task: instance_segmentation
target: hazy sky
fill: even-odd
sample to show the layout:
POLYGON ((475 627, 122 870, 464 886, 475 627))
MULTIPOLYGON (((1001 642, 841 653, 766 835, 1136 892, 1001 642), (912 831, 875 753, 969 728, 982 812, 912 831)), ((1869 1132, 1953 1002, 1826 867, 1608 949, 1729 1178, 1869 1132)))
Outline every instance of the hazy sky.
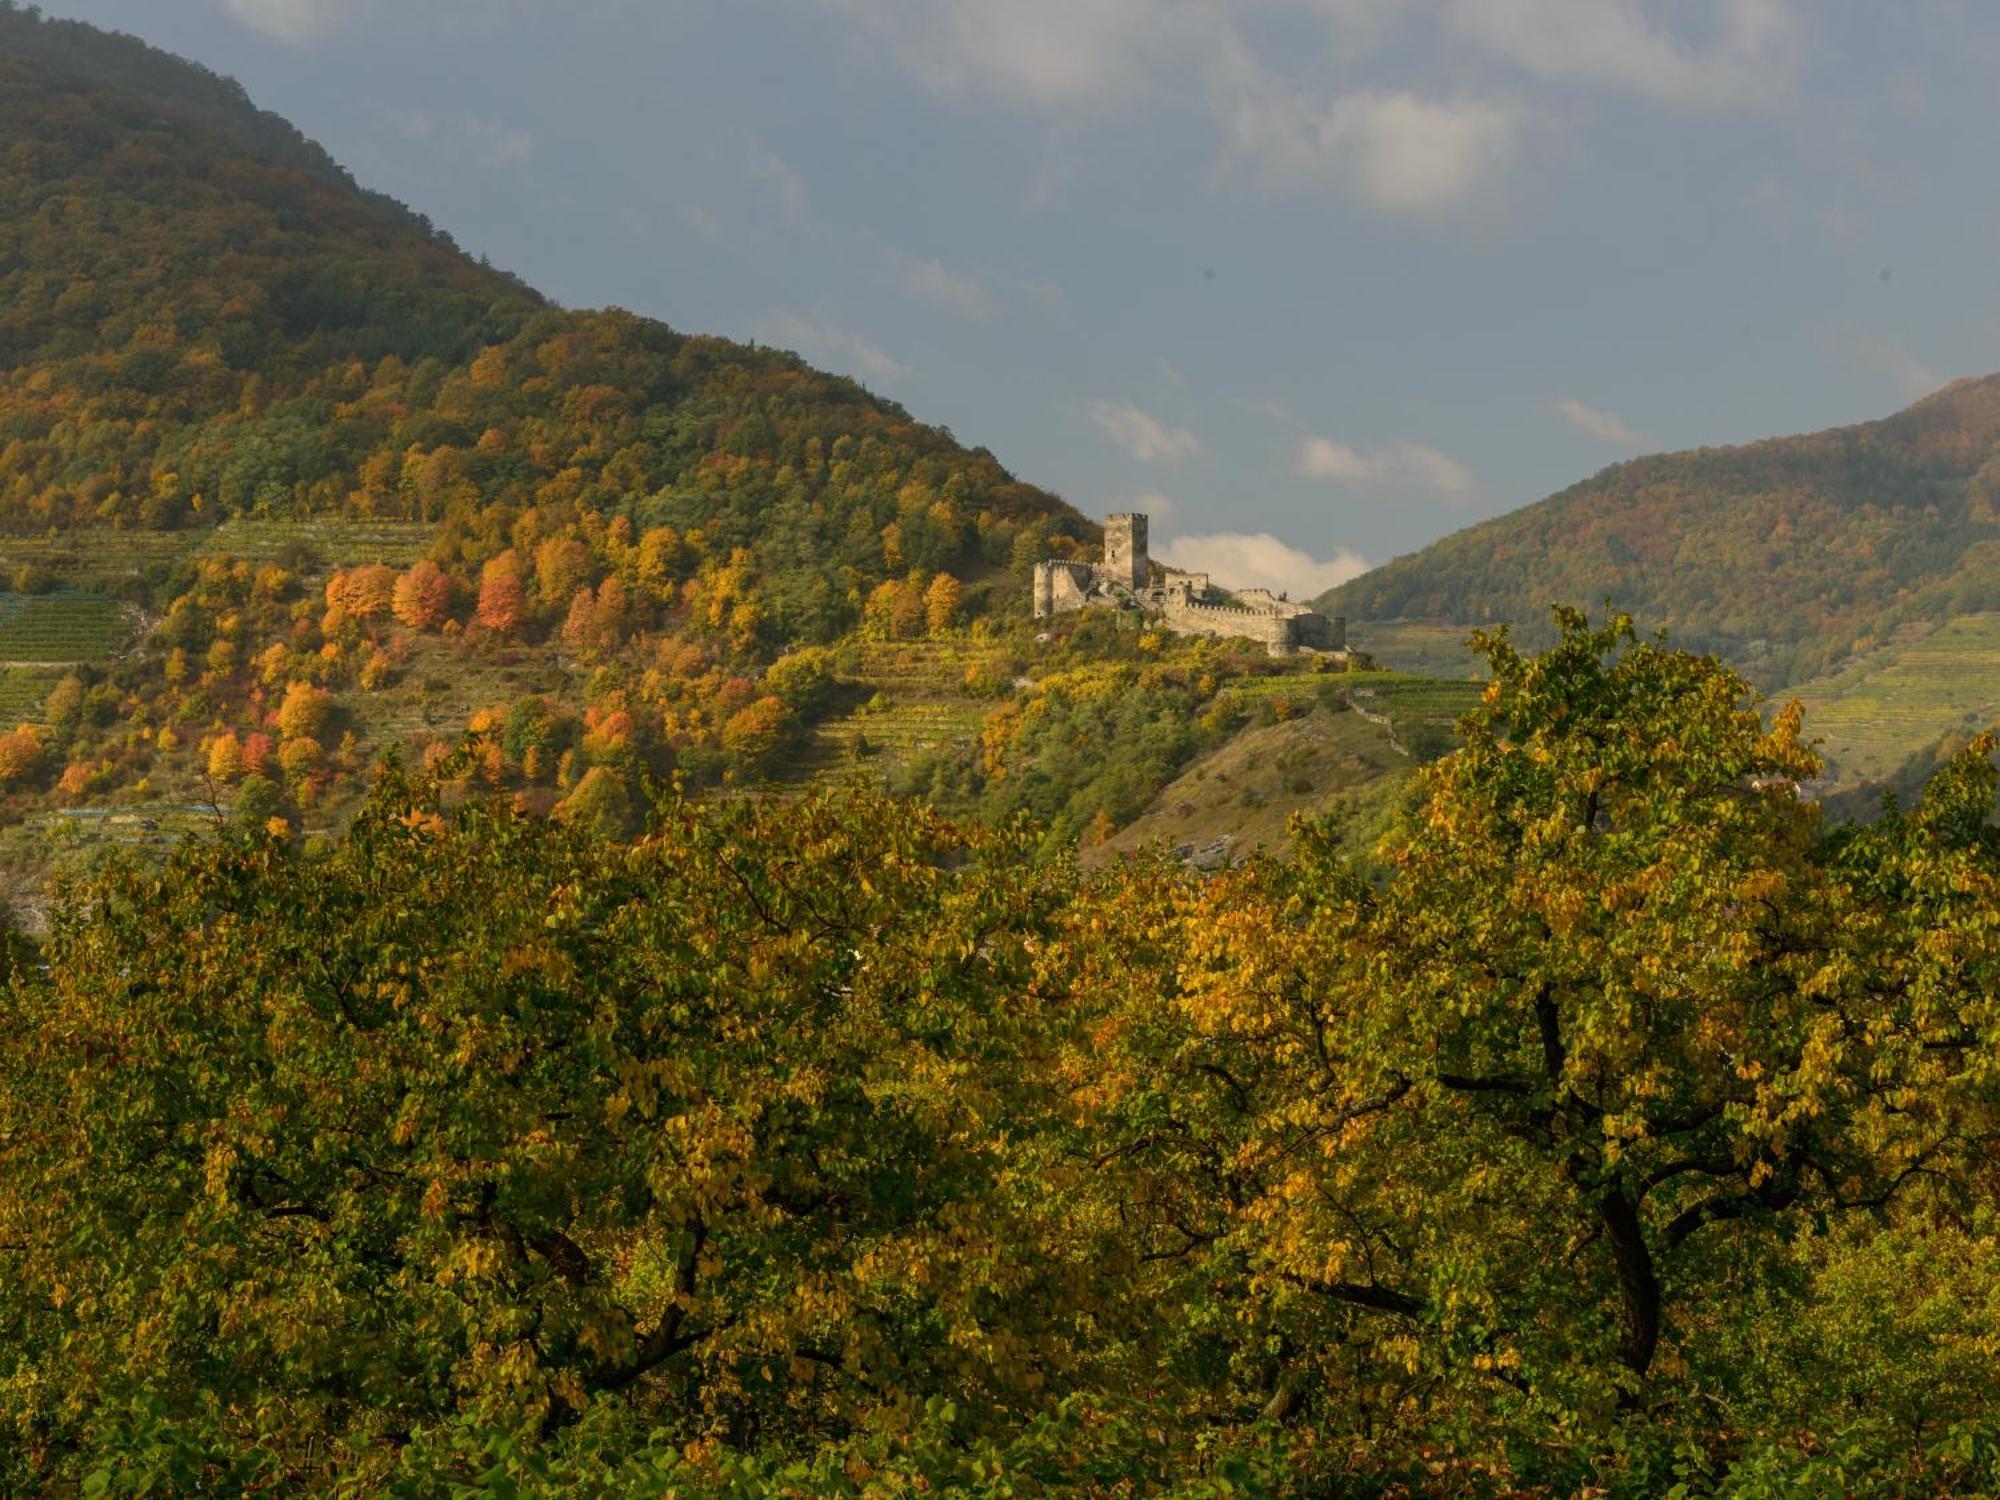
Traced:
POLYGON ((237 78, 357 173, 568 305, 619 304, 685 328, 784 345, 858 378, 1089 511, 1150 508, 1156 535, 1235 580, 1310 588, 1542 495, 1639 450, 1730 442, 1882 415, 1954 376, 2000 369, 2000 5, 1987 0, 52 0, 44 9, 128 30, 237 78))

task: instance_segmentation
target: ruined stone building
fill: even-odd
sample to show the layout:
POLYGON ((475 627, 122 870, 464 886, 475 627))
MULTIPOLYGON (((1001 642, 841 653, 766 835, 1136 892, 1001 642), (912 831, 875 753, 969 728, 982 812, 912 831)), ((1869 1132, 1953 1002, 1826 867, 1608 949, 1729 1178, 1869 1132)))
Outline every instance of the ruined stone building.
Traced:
POLYGON ((1050 560, 1035 564, 1032 612, 1037 619, 1091 608, 1127 608, 1141 611, 1174 633, 1246 639, 1262 643, 1273 656, 1309 651, 1345 654, 1345 622, 1262 589, 1224 590, 1213 586, 1208 574, 1187 572, 1153 562, 1148 556, 1148 517, 1140 513, 1110 515, 1105 521, 1103 562, 1095 564, 1050 560))

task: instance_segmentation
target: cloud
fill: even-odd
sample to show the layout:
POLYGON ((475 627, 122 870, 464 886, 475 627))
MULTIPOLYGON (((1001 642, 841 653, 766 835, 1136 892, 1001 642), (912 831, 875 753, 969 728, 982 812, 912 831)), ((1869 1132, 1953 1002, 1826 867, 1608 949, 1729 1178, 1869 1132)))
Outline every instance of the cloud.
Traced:
POLYGON ((1218 109, 1224 132, 1224 162, 1243 169, 1266 191, 1296 192, 1326 189, 1345 191, 1380 209, 1404 214, 1431 215, 1505 181, 1516 158, 1529 116, 1527 110, 1505 101, 1477 98, 1434 101, 1408 92, 1355 92, 1327 102, 1313 100, 1261 74, 1233 91, 1218 109))
POLYGON ((751 176, 762 183, 786 218, 795 220, 804 217, 808 205, 804 179, 771 149, 760 144, 753 148, 749 165, 751 176))
POLYGON ((1201 446, 1193 434, 1185 429, 1168 425, 1135 405, 1101 400, 1095 403, 1091 413, 1093 421, 1110 440, 1140 462, 1174 462, 1198 452, 1201 446))
POLYGON ((1654 446, 1651 440, 1635 431, 1625 420, 1615 414, 1592 407, 1578 400, 1565 397, 1551 401, 1550 410, 1584 433, 1603 442, 1628 449, 1640 450, 1654 446))
POLYGON ((1248 398, 1244 397, 1232 397, 1229 403, 1238 409, 1263 417, 1285 426, 1296 427, 1301 425, 1292 410, 1283 402, 1273 397, 1248 398))
POLYGON ((997 308, 992 298, 976 280, 952 271, 937 261, 896 256, 899 281, 906 292, 934 303, 972 321, 987 321, 997 315, 997 308))
POLYGON ((1886 377, 1904 399, 1913 401, 1936 391, 1947 383, 1947 379, 1924 365, 1894 338, 1853 328, 1833 328, 1820 331, 1818 342, 1824 351, 1855 368, 1886 377))
POLYGON ((306 45, 333 31, 348 19, 353 7, 350 0, 221 0, 222 8, 240 23, 272 39, 292 45, 306 45))
POLYGON ((1017 107, 1072 113, 1107 114, 1158 88, 1157 73, 1214 25, 1209 6, 1187 0, 821 0, 844 17, 875 47, 885 49, 927 88, 949 98, 979 91, 1017 107))
MULTIPOLYGON (((1077 126, 1153 107, 1199 109, 1217 132, 1217 162, 1272 192, 1341 192, 1388 214, 1433 216, 1505 185, 1533 126, 1553 126, 1562 113, 1544 101, 1552 85, 1614 93, 1690 113, 1771 113, 1794 104, 1808 40, 1796 0, 816 0, 843 20, 864 56, 888 58, 934 94, 955 103, 984 98, 1046 118, 1070 141, 1077 126), (1437 57, 1450 87, 1427 91, 1397 77, 1356 78, 1396 30, 1391 56, 1437 57), (1530 80, 1537 90, 1533 107, 1519 99, 1530 80)), ((1044 179, 1031 190, 1031 202, 1046 201, 1054 187, 1044 179)), ((1066 150, 1053 170, 1068 171, 1075 154, 1066 150)))
POLYGON ((479 117, 467 116, 460 125, 479 160, 490 166, 501 166, 524 161, 534 153, 535 136, 526 129, 479 117))
MULTIPOLYGON (((1144 104, 1198 100, 1221 134, 1221 159, 1272 191, 1351 191, 1382 210, 1431 212, 1501 175, 1513 158, 1524 111, 1508 102, 1469 96, 1433 99, 1405 90, 1314 91, 1285 81, 1296 49, 1258 51, 1268 27, 1240 23, 1283 11, 1324 33, 1329 50, 1357 56, 1405 5, 1405 0, 818 0, 847 21, 872 54, 887 54, 934 94, 955 101, 980 96, 1068 123, 1117 115, 1144 104)), ((1039 182, 1030 200, 1046 199, 1050 185, 1039 182)))
POLYGON ((1336 549, 1333 556, 1323 562, 1267 533, 1220 532, 1181 536, 1152 549, 1163 561, 1183 570, 1208 572, 1217 585, 1232 588, 1262 587, 1300 599, 1312 598, 1365 572, 1369 567, 1362 555, 1345 548, 1336 549))
POLYGON ((774 311, 758 325, 757 336, 765 342, 793 349, 808 360, 834 369, 850 368, 873 380, 899 380, 911 375, 911 368, 868 340, 830 321, 806 318, 786 311, 774 311))
MULTIPOLYGON (((1458 35, 1546 80, 1575 82, 1621 90, 1666 106, 1699 112, 1767 111, 1787 101, 1800 63, 1802 29, 1789 0, 1710 0, 1711 34, 1705 44, 1690 45, 1650 20, 1639 0, 1450 0, 1445 13, 1448 26, 1458 35)), ((1657 8, 1685 14, 1693 5, 1657 8)))
POLYGON ((472 114, 438 116, 419 110, 392 108, 383 111, 389 127, 406 141, 425 145, 446 161, 470 162, 483 167, 500 167, 518 163, 531 157, 537 144, 534 134, 526 129, 472 114))
POLYGON ((1107 501, 1102 508, 1106 514, 1136 512, 1148 516, 1154 528, 1169 522, 1180 513, 1180 505, 1169 496, 1157 490, 1150 490, 1134 497, 1107 501))
POLYGON ((1432 447, 1410 442, 1362 451, 1323 437, 1307 437, 1299 448, 1298 472, 1304 477, 1329 481, 1357 489, 1393 493, 1424 492, 1457 502, 1470 499, 1479 489, 1474 475, 1455 459, 1432 447))
POLYGON ((684 216, 688 226, 704 238, 713 239, 720 235, 722 227, 719 219, 712 213, 698 206, 691 206, 685 210, 684 216))

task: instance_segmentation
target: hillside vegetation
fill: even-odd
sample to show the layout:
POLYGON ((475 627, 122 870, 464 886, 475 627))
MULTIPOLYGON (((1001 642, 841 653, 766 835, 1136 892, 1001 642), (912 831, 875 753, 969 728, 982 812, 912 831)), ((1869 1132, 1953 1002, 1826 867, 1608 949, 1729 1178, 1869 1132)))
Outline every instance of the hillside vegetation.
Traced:
POLYGON ((1534 660, 1488 642, 1492 684, 1458 751, 1414 772, 1371 873, 1343 855, 1338 825, 1310 828, 1294 855, 1203 877, 1172 861, 1116 861, 1094 879, 1036 855, 1033 831, 953 824, 919 802, 837 794, 664 801, 632 842, 483 795, 473 755, 382 783, 347 833, 316 850, 252 829, 104 871, 73 892, 41 957, 0 941, 0 1488, 10 1494, 822 1496, 1547 1497, 1977 1495, 2000 1486, 2000 1246, 1991 1206, 2000 1156, 2000 862, 1990 741, 1959 754, 1916 807, 1865 829, 1829 829, 1793 786, 1815 769, 1792 716, 1768 726, 1729 669, 1566 616, 1558 648, 1534 660))
POLYGON ((1767 688, 1804 680, 1888 638, 1902 625, 2000 608, 2000 376, 1961 381, 1888 419, 1807 436, 1643 458, 1613 467, 1546 500, 1454 534, 1329 592, 1322 606, 1360 620, 1432 620, 1471 625, 1510 623, 1545 641, 1551 603, 1610 599, 1690 646, 1719 652, 1767 688))
MULTIPOLYGON (((1039 655, 1024 617, 1026 564, 1094 546, 1097 530, 1071 509, 894 405, 781 352, 691 336, 627 313, 565 311, 467 255, 402 206, 360 190, 317 148, 216 76, 135 42, 0 6, 0 522, 0 806, 16 816, 0 859, 24 870, 110 807, 157 820, 205 803, 327 828, 352 808, 379 754, 442 755, 467 731, 485 734, 489 784, 620 824, 650 776, 697 786, 824 773, 860 761, 881 781, 945 752, 968 808, 982 795, 981 726, 1023 678, 1098 663, 1094 634, 1070 654, 1071 627, 1039 655), (922 671, 891 660, 920 648, 933 653, 922 671)), ((1076 803, 1078 826, 1110 802, 1134 814, 1190 747, 1179 747, 1141 785, 1076 803)), ((1199 681, 1230 653, 1191 651, 1173 669, 1199 681)))

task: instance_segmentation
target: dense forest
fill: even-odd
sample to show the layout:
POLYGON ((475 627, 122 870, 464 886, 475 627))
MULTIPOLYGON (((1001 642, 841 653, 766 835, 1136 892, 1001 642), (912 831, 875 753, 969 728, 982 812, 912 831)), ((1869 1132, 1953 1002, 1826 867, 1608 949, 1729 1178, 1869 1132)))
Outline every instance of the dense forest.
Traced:
POLYGON ((2000 608, 2000 376, 1959 382, 1885 420, 1808 436, 1652 457, 1621 464, 1537 504, 1468 528, 1334 590, 1321 602, 1358 619, 1435 619, 1483 625, 1508 622, 1544 642, 1548 607, 1556 601, 1613 599, 1693 646, 1720 651, 1768 689, 1797 682, 1887 637, 1901 625, 2000 608))
POLYGON ((70 895, 43 952, 15 954, 0 1040, 0 1487, 14 1493, 1735 1496, 1994 1493, 2000 1474, 1995 1407, 2000 881, 1991 742, 1969 745, 1911 807, 1865 829, 1828 827, 1795 787, 1815 770, 1795 714, 1767 726, 1727 667, 1567 615, 1546 655, 1485 641, 1493 681, 1458 750, 1418 773, 1372 861, 1344 857, 1335 827, 1310 831, 1295 856, 1204 878, 1171 861, 1129 861, 1089 879, 1032 855, 1032 834, 956 825, 913 800, 664 800, 627 844, 481 792, 474 756, 383 781, 344 839, 314 852, 253 828, 100 873, 70 895))

